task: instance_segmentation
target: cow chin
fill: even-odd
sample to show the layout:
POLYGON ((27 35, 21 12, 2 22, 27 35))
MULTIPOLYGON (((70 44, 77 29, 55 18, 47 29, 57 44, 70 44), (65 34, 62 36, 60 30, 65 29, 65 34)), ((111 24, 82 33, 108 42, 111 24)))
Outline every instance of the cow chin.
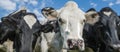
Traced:
POLYGON ((84 51, 85 50, 85 46, 83 41, 82 46, 83 47, 79 47, 79 49, 80 51, 84 51))

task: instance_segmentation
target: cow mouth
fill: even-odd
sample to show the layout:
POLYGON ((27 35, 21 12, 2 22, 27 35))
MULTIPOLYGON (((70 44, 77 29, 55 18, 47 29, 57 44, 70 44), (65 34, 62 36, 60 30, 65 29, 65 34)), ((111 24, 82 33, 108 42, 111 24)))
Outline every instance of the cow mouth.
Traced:
POLYGON ((120 52, 120 44, 110 44, 111 48, 113 48, 115 50, 119 50, 120 52))
POLYGON ((72 39, 68 39, 67 41, 68 49, 70 50, 81 49, 83 46, 83 40, 78 40, 72 39))

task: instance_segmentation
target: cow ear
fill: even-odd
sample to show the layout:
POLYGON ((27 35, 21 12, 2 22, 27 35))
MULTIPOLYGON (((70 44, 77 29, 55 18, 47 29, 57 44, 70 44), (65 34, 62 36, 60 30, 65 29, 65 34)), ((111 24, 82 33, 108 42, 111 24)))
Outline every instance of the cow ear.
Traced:
POLYGON ((22 13, 26 13, 26 10, 22 10, 22 13))
POLYGON ((47 19, 52 20, 59 18, 58 17, 58 13, 55 11, 50 11, 52 12, 48 12, 48 13, 44 15, 47 19))
POLYGON ((100 17, 98 13, 90 12, 85 14, 86 19, 86 23, 88 23, 92 25, 93 25, 97 22, 99 21, 99 17, 100 17))
POLYGON ((50 15, 56 18, 57 18, 58 14, 58 13, 59 12, 55 11, 50 14, 50 15))

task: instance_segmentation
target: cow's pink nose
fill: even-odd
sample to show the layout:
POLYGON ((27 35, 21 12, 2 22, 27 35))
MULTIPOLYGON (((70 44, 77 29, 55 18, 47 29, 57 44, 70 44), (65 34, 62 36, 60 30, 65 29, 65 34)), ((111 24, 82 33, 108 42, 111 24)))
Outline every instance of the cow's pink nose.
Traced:
POLYGON ((72 49, 80 47, 78 46, 82 47, 84 41, 80 39, 76 40, 74 39, 68 39, 67 42, 69 49, 72 49))

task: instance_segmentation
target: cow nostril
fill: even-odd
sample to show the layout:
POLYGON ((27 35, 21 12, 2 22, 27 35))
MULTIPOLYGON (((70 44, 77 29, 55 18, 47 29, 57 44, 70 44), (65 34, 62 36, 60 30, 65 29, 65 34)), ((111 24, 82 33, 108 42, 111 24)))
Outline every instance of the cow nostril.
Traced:
POLYGON ((71 38, 70 40, 69 38, 67 41, 68 44, 71 44, 72 42, 71 38))
POLYGON ((85 41, 81 40, 76 41, 80 44, 81 44, 85 41))
POLYGON ((66 30, 65 34, 69 34, 68 30, 67 32, 66 30))

